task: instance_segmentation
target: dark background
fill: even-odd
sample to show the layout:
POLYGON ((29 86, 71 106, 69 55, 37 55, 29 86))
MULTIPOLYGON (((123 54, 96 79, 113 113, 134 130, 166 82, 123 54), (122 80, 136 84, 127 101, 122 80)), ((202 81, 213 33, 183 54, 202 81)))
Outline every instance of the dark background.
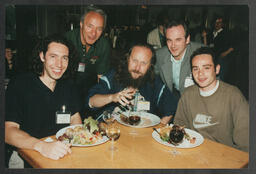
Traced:
MULTIPOLYGON (((250 126, 250 153, 249 166, 247 169, 237 170, 202 169, 192 170, 145 170, 79 170, 46 170, 48 169, 40 170, 30 169, 14 170, 8 170, 4 168, 4 114, 4 86, 3 82, 4 76, 4 60, 3 58, 4 54, 5 40, 9 31, 7 24, 7 14, 9 14, 7 9, 11 3, 18 4, 26 9, 37 6, 46 6, 43 4, 52 4, 51 7, 54 5, 59 4, 58 6, 64 7, 62 4, 66 4, 65 7, 79 7, 81 5, 73 5, 75 1, 78 4, 83 4, 87 3, 87 0, 43 0, 34 1, 30 0, 0 0, 0 51, 0 105, 0 117, 1 147, 0 151, 2 155, 0 159, 0 173, 55 173, 73 173, 71 174, 80 173, 171 173, 180 174, 187 173, 191 174, 200 173, 204 174, 221 173, 239 174, 242 173, 255 173, 256 166, 255 163, 256 156, 255 145, 255 112, 256 104, 255 87, 256 78, 255 80, 256 69, 253 67, 256 66, 255 60, 256 51, 255 46, 256 34, 255 36, 256 24, 256 5, 255 1, 251 0, 206 0, 202 2, 201 0, 156 0, 142 1, 140 2, 135 0, 128 2, 128 0, 96 0, 101 4, 126 4, 130 5, 137 4, 162 4, 159 6, 166 6, 166 4, 174 10, 178 7, 176 4, 190 4, 190 7, 196 7, 198 6, 193 4, 207 4, 202 7, 207 7, 212 8, 216 4, 221 4, 220 9, 225 5, 238 7, 232 12, 237 14, 237 19, 243 16, 245 17, 240 20, 242 25, 244 20, 247 25, 249 20, 249 33, 247 39, 249 38, 248 47, 247 47, 250 60, 248 65, 248 57, 241 58, 241 61, 244 65, 247 59, 247 64, 244 69, 239 72, 247 74, 249 70, 250 82, 247 78, 243 84, 248 87, 249 82, 250 126), (245 6, 249 11, 240 13, 239 5, 245 6), (31 4, 39 4, 37 5, 29 5, 31 4), (249 13, 249 17, 245 14, 249 13)), ((21 21, 20 27, 16 22, 16 17, 14 19, 16 25, 15 33, 9 37, 11 41, 17 41, 18 35, 16 33, 19 29, 18 28, 23 26, 23 31, 27 32, 25 23, 37 23, 30 20, 26 20, 31 18, 36 19, 34 14, 29 15, 31 11, 24 10, 19 17, 23 17, 23 25, 21 21)), ((49 34, 50 28, 55 28, 53 32, 57 30, 57 27, 46 26, 42 21, 46 22, 46 20, 40 20, 37 25, 43 26, 42 27, 34 28, 35 34, 41 37, 49 34)), ((20 45, 16 43, 17 51, 21 44, 27 45, 26 39, 24 39, 20 41, 20 45)), ((14 15, 17 15, 15 8, 11 6, 11 10, 14 15)), ((230 9, 227 6, 226 10, 220 10, 224 13, 229 13, 230 9)), ((56 14, 60 9, 57 8, 54 13, 56 14)), ((22 57, 22 61, 26 61, 26 57, 22 57)), ((117 18, 121 14, 116 13, 117 18)), ((179 5, 179 7, 184 7, 183 5, 179 5)), ((46 18, 46 16, 42 16, 42 18, 46 18)), ((52 23, 52 25, 56 25, 56 23, 52 23)), ((22 37, 22 32, 19 36, 22 37)), ((129 15, 129 10, 128 14, 123 16, 129 15)), ((60 31, 65 31, 61 29, 60 31)), ((10 29, 10 31, 14 29, 10 29)))
MULTIPOLYGON (((102 9, 108 14, 107 28, 111 27, 115 25, 119 26, 126 25, 137 25, 141 26, 150 25, 155 26, 156 18, 160 12, 164 12, 169 19, 183 19, 189 23, 190 30, 202 25, 207 28, 210 28, 215 16, 220 15, 224 16, 226 20, 226 27, 230 30, 237 28, 245 30, 248 30, 249 24, 249 9, 247 5, 180 5, 96 5, 102 9)), ((6 38, 11 40, 20 39, 24 35, 36 35, 44 37, 45 36, 52 33, 63 33, 70 30, 70 25, 74 24, 75 27, 79 27, 79 23, 80 17, 86 5, 12 5, 6 5, 6 38)))
MULTIPOLYGON (((156 18, 159 13, 164 13, 170 20, 175 19, 183 19, 188 25, 191 32, 191 40, 196 42, 196 34, 200 34, 202 27, 210 30, 213 26, 216 15, 224 16, 225 28, 229 30, 232 35, 233 42, 235 45, 236 56, 233 57, 229 79, 227 82, 237 86, 248 100, 249 96, 249 71, 248 67, 249 59, 249 9, 247 5, 96 5, 102 9, 108 14, 107 25, 104 35, 109 35, 111 28, 115 27, 132 26, 140 26, 140 32, 133 36, 129 36, 129 38, 133 43, 135 39, 139 40, 146 41, 147 34, 154 28, 156 27, 156 18)), ((6 14, 6 22, 5 40, 16 50, 17 74, 28 70, 28 66, 30 61, 32 48, 36 45, 37 40, 50 34, 56 33, 63 34, 73 28, 79 28, 80 17, 83 13, 84 9, 87 5, 19 5, 9 4, 5 6, 6 14)))

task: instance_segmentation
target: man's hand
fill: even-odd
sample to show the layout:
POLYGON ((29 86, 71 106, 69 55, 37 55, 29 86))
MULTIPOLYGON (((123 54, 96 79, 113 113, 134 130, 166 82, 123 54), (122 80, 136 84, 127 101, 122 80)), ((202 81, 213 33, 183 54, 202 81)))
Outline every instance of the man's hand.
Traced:
POLYGON ((232 48, 229 48, 229 49, 225 51, 220 54, 220 57, 223 58, 225 57, 233 51, 234 51, 234 48, 230 47, 232 48))
POLYGON ((51 159, 56 160, 57 160, 63 157, 69 153, 71 153, 70 145, 71 144, 67 145, 59 141, 55 142, 50 142, 50 143, 42 141, 36 143, 34 147, 35 150, 39 152, 44 156, 51 159))
POLYGON ((207 35, 207 33, 204 29, 202 32, 202 37, 206 37, 207 35))
POLYGON ((204 45, 207 45, 207 33, 204 29, 202 32, 203 41, 204 45))
POLYGON ((136 91, 136 89, 132 88, 126 88, 128 89, 124 89, 124 90, 117 93, 112 96, 112 98, 113 96, 112 101, 116 103, 118 102, 122 105, 125 106, 130 104, 130 98, 131 100, 134 95, 136 91))
POLYGON ((130 102, 129 99, 133 99, 132 98, 137 90, 133 88, 126 88, 128 89, 124 89, 124 90, 114 94, 96 94, 89 99, 89 105, 91 108, 96 107, 102 107, 110 103, 115 102, 113 103, 118 103, 118 102, 124 106, 131 103, 130 102))
POLYGON ((172 118, 174 116, 171 115, 169 116, 165 116, 161 119, 161 123, 164 124, 168 124, 172 118))

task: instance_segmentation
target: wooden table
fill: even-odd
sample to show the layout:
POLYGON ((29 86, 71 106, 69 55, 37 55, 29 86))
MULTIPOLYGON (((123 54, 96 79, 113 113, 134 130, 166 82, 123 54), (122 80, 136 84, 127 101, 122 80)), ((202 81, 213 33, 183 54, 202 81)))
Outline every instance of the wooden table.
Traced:
MULTIPOLYGON (((190 168, 242 168, 248 165, 249 156, 247 152, 240 151, 231 147, 206 139, 204 141, 200 146, 189 149, 176 149, 181 153, 175 156, 171 153, 172 147, 168 147, 157 142, 152 137, 152 127, 148 128, 136 128, 137 134, 131 134, 133 128, 120 125, 121 133, 120 138, 113 145, 118 149, 115 151, 110 151, 109 148, 112 142, 107 142, 98 146, 88 147, 72 147, 72 153, 56 161, 44 157, 37 152, 32 150, 22 149, 18 150, 19 154, 32 166, 35 168, 88 168, 86 169, 95 168, 99 169, 102 168, 112 168, 116 169, 120 168, 125 169, 167 169, 190 168)), ((54 136, 50 137, 56 140, 54 136)))

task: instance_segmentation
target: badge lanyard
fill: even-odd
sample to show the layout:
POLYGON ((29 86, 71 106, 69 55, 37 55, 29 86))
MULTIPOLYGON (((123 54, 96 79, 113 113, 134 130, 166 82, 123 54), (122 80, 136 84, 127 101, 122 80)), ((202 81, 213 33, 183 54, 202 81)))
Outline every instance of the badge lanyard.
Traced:
POLYGON ((137 92, 136 90, 135 96, 134 107, 134 111, 146 111, 150 110, 150 103, 149 101, 145 101, 143 97, 140 99, 139 94, 138 90, 137 92))

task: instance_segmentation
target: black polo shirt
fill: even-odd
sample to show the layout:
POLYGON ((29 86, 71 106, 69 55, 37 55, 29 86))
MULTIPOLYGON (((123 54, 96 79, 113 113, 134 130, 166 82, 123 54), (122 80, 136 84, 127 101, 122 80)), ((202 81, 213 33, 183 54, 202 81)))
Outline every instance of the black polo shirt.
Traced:
POLYGON ((44 85, 37 75, 30 73, 26 74, 20 75, 11 80, 6 91, 6 121, 12 121, 17 123, 20 125, 20 129, 28 133, 33 137, 40 138, 56 134, 58 130, 68 125, 65 124, 56 124, 56 111, 61 110, 61 108, 64 104, 66 106, 66 110, 70 111, 72 115, 80 111, 82 105, 79 103, 77 90, 72 81, 70 80, 59 80, 56 85, 55 90, 52 92, 49 88, 44 85))

